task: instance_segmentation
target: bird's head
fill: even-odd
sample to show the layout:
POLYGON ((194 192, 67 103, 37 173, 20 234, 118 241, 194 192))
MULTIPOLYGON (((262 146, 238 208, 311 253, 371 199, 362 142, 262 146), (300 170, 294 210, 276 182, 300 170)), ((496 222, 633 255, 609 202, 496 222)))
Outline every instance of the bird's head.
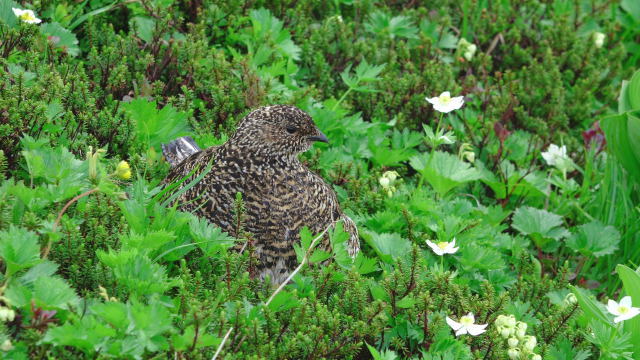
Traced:
POLYGON ((294 155, 306 151, 317 141, 328 142, 327 138, 317 127, 309 115, 295 106, 283 105, 260 107, 248 114, 240 123, 232 139, 235 143, 250 146, 257 150, 266 150, 269 154, 280 155, 294 155))

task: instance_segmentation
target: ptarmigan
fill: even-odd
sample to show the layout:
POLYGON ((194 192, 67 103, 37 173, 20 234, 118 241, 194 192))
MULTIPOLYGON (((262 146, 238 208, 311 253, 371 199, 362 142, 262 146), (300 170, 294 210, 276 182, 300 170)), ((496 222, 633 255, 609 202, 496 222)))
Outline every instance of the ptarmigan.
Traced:
MULTIPOLYGON (((191 182, 212 162, 212 168, 197 184, 185 192, 176 200, 182 210, 191 211, 235 236, 233 223, 236 194, 241 192, 245 208, 244 230, 251 233, 255 241, 255 249, 259 261, 258 268, 260 279, 268 275, 273 283, 281 283, 298 264, 293 245, 299 242, 299 231, 306 225, 314 234, 318 234, 341 219, 345 229, 350 235, 347 248, 350 255, 355 256, 359 250, 358 232, 354 222, 342 212, 335 193, 329 184, 299 161, 298 155, 310 148, 315 141, 328 142, 327 138, 316 126, 308 114, 293 106, 276 105, 259 108, 248 114, 240 123, 234 135, 223 145, 202 150, 189 137, 181 138, 163 147, 163 153, 173 167, 164 182, 169 183, 182 179, 195 169, 188 179, 182 182, 182 186, 191 182)), ((320 247, 329 249, 329 241, 326 235, 320 247)))

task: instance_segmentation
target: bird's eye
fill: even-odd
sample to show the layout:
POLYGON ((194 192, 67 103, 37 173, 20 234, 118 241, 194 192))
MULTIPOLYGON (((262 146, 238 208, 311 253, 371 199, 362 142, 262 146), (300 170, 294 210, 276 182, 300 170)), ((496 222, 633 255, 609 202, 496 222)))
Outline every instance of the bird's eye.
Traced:
POLYGON ((286 129, 287 132, 291 134, 295 133, 297 130, 297 128, 293 126, 288 126, 286 129))

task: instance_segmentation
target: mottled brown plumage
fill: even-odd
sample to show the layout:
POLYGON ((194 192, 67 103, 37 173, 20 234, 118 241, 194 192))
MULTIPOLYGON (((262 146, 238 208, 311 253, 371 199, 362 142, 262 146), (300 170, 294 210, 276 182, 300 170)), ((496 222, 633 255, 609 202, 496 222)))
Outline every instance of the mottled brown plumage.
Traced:
MULTIPOLYGON (((255 248, 259 262, 258 268, 261 278, 268 276, 276 283, 282 282, 297 263, 293 245, 299 242, 299 230, 306 225, 314 233, 319 233, 339 220, 343 221, 345 229, 350 235, 348 250, 353 257, 360 249, 356 225, 341 211, 335 192, 321 177, 311 171, 299 161, 298 154, 309 149, 314 141, 328 141, 315 125, 309 115, 294 106, 277 105, 260 108, 250 113, 241 121, 235 134, 223 145, 196 152, 180 162, 179 149, 183 144, 188 148, 196 144, 186 140, 163 147, 165 153, 176 165, 164 181, 172 182, 185 177, 193 168, 200 167, 185 184, 195 177, 213 160, 212 168, 201 181, 177 199, 181 209, 193 212, 234 235, 233 212, 236 192, 242 193, 246 211, 244 230, 252 233, 255 240, 255 248)), ((328 249, 329 243, 326 236, 321 246, 328 249)))

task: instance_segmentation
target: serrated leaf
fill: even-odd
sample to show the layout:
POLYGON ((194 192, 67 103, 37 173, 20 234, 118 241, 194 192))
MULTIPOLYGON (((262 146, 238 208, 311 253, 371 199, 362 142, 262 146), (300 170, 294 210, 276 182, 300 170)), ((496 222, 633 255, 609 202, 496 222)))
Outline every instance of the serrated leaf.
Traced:
POLYGON ((548 360, 586 360, 591 357, 591 353, 587 350, 574 350, 572 342, 565 338, 561 338, 563 339, 558 340, 554 346, 552 346, 547 355, 548 360))
POLYGON ((56 308, 69 309, 76 306, 79 302, 79 299, 75 292, 63 279, 56 277, 40 277, 34 281, 33 296, 33 300, 35 301, 36 305, 45 308, 56 308))
POLYGON ((173 106, 169 104, 158 110, 155 101, 148 101, 142 98, 138 98, 128 103, 123 103, 122 107, 129 113, 136 126, 136 139, 147 148, 152 147, 158 151, 161 144, 170 142, 181 136, 190 135, 190 130, 187 124, 187 113, 177 111, 173 106))
POLYGON ((558 215, 542 209, 538 209, 531 207, 520 207, 515 212, 513 218, 512 226, 522 234, 532 236, 539 246, 543 246, 544 242, 539 238, 546 239, 551 239, 558 240, 569 235, 569 232, 561 226, 563 223, 562 217, 558 215))
POLYGON ((618 249, 618 245, 620 241, 620 233, 612 226, 606 226, 596 220, 589 223, 579 226, 576 233, 569 237, 566 242, 567 246, 585 256, 591 256, 600 257, 605 255, 612 254, 618 249))
POLYGON ((375 251, 382 260, 388 263, 392 263, 393 259, 404 256, 411 251, 411 243, 409 240, 402 238, 398 233, 385 233, 379 234, 372 232, 363 232, 362 236, 375 251))
POLYGON ((78 40, 73 32, 66 29, 60 24, 56 22, 51 23, 45 23, 40 25, 40 32, 47 37, 48 42, 56 48, 60 48, 70 55, 72 56, 76 56, 80 53, 80 49, 78 46, 78 40))
POLYGON ((437 191, 440 196, 444 196, 451 190, 456 187, 477 179, 481 177, 480 173, 468 163, 461 160, 451 154, 439 151, 429 154, 423 154, 414 156, 410 160, 410 165, 421 174, 428 183, 437 191))
POLYGON ((11 225, 8 231, 0 231, 0 258, 2 258, 7 268, 6 275, 12 275, 21 270, 36 265, 40 260, 40 247, 38 241, 38 237, 34 232, 11 225))

